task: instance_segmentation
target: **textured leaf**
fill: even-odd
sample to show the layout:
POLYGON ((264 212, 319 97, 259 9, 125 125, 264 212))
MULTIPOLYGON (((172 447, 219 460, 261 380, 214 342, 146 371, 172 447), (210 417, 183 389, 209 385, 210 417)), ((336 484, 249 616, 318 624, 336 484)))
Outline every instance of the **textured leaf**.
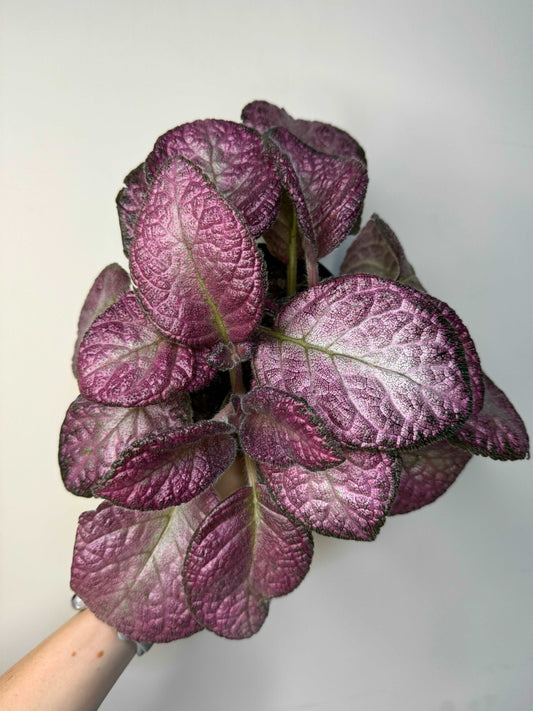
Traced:
POLYGON ((97 617, 132 639, 153 642, 165 642, 186 637, 198 631, 202 628, 188 610, 182 583, 181 570, 188 544, 194 531, 218 501, 213 491, 208 490, 189 503, 162 511, 141 512, 128 510, 104 503, 95 511, 83 513, 80 517, 72 565, 71 587, 84 601, 97 617))
MULTIPOLYGON (((342 274, 368 273, 397 281, 408 285, 425 294, 426 290, 419 281, 412 266, 409 262, 397 237, 391 229, 378 215, 374 214, 349 248, 340 269, 342 274)), ((480 360, 473 341, 465 325, 451 307, 428 294, 427 299, 431 301, 448 321, 461 341, 465 354, 472 392, 472 414, 476 414, 482 408, 484 389, 480 360)))
POLYGON ((456 479, 471 458, 472 454, 451 445, 447 440, 441 440, 419 449, 401 453, 402 471, 397 495, 391 510, 391 515, 405 513, 418 509, 434 501, 444 493, 456 479))
POLYGON ((464 352, 472 395, 472 415, 476 415, 481 409, 483 405, 485 386, 480 360, 474 343, 467 328, 453 309, 445 303, 428 294, 424 294, 423 297, 427 302, 435 306, 440 313, 448 322, 461 343, 464 352))
MULTIPOLYGON (((299 227, 305 240, 310 244, 316 245, 318 258, 325 256, 341 243, 360 216, 368 183, 368 178, 365 164, 356 159, 348 160, 320 153, 303 143, 285 128, 274 128, 269 130, 266 140, 275 163, 283 186, 294 204, 299 227)), ((278 223, 272 227, 272 233, 279 239, 282 231, 278 223)), ((282 213, 277 220, 285 226, 291 219, 282 213)), ((276 250, 275 257, 284 258, 276 250)), ((265 238, 270 247, 268 232, 265 238)))
POLYGON ((104 480, 113 464, 125 449, 135 441, 154 431, 180 427, 189 424, 191 415, 188 395, 181 394, 165 403, 140 407, 126 408, 103 405, 80 396, 72 403, 67 411, 60 433, 59 460, 62 478, 67 489, 73 493, 83 496, 92 496, 93 488, 104 480))
POLYGON ((340 129, 323 122, 305 120, 292 118, 285 110, 265 101, 255 101, 250 103, 243 109, 241 117, 244 123, 263 133, 273 127, 279 126, 287 129, 302 141, 316 150, 330 155, 341 156, 345 158, 357 158, 366 163, 365 153, 362 147, 348 134, 340 129))
POLYGON ((367 273, 404 283, 422 292, 426 291, 418 279, 412 266, 407 259, 398 238, 388 225, 377 214, 373 214, 368 222, 348 249, 340 268, 341 274, 367 273))
POLYGON ((339 538, 369 541, 375 538, 384 522, 395 495, 399 479, 399 460, 391 454, 344 449, 345 462, 323 471, 315 472, 298 465, 283 468, 269 464, 261 464, 261 471, 275 499, 282 509, 309 528, 322 534, 339 538))
POLYGON ((240 429, 240 439, 243 449, 253 458, 259 461, 283 466, 296 463, 313 470, 326 468, 339 463, 343 460, 338 443, 336 443, 314 410, 310 408, 304 399, 272 388, 259 387, 248 393, 242 400, 242 408, 244 415, 240 429))
POLYGON ((118 194, 116 200, 119 218, 124 253, 129 259, 131 248, 131 244, 135 235, 135 228, 140 210, 147 193, 149 185, 145 173, 145 164, 143 163, 127 175, 124 181, 125 186, 118 194))
POLYGON ((159 170, 170 157, 181 155, 194 163, 213 183, 217 190, 243 217, 253 237, 260 237, 271 224, 277 213, 280 196, 280 184, 270 158, 264 151, 259 135, 248 127, 230 121, 207 119, 181 125, 169 131, 159 138, 146 162, 146 173, 152 181, 159 170))
POLYGON ((234 459, 236 452, 236 441, 232 434, 234 430, 232 426, 223 422, 205 421, 182 428, 151 434, 131 445, 113 466, 111 474, 106 482, 95 490, 96 494, 116 504, 134 509, 153 510, 173 506, 189 501, 206 489, 227 469, 234 459))
POLYGON ((451 441, 473 453, 499 460, 516 460, 529 458, 529 438, 523 421, 503 391, 499 388, 484 374, 485 396, 483 407, 479 413, 468 420, 461 429, 454 434, 451 441))
POLYGON ((197 389, 208 383, 215 371, 202 358, 202 354, 191 350, 188 346, 172 342, 162 335, 145 316, 134 295, 131 291, 113 305, 94 322, 82 341, 78 360, 79 384, 81 393, 90 399, 107 404, 115 404, 127 407, 143 405, 167 399, 179 391, 197 389))
POLYGON ((308 571, 312 555, 312 541, 308 532, 302 527, 292 522, 279 512, 263 486, 259 485, 255 490, 249 487, 241 488, 221 503, 204 521, 194 535, 187 554, 183 572, 184 584, 191 611, 200 623, 217 634, 229 638, 243 638, 251 636, 260 629, 268 613, 269 599, 288 593, 299 584, 308 571))
POLYGON ((229 343, 219 343, 206 357, 208 363, 219 370, 225 371, 233 368, 240 363, 250 360, 253 350, 253 345, 252 341, 245 341, 237 344, 229 343))
POLYGON ((305 398, 340 442, 350 446, 374 449, 410 448, 447 435, 459 427, 470 416, 471 398, 463 350, 447 322, 425 298, 409 287, 367 275, 357 275, 328 280, 295 297, 278 315, 273 331, 264 330, 253 361, 258 384, 277 388, 305 398))
POLYGON ((261 317, 265 288, 261 259, 247 230, 237 214, 218 193, 201 172, 185 159, 177 157, 165 164, 152 185, 138 220, 136 238, 132 247, 130 267, 140 298, 150 317, 161 331, 179 341, 196 346, 210 346, 222 341, 243 342, 255 328, 261 317))
POLYGON ((84 335, 94 320, 109 307, 130 290, 130 281, 128 273, 115 263, 108 266, 98 275, 89 292, 84 303, 79 317, 77 339, 75 345, 72 363, 73 373, 77 378, 77 363, 80 345, 84 335))

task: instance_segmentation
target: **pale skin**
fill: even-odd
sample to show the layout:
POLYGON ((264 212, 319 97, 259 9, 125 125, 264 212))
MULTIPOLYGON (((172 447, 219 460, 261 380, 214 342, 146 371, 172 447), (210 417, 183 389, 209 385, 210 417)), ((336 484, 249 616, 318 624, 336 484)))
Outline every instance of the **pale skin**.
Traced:
POLYGON ((134 642, 120 640, 115 630, 99 620, 87 609, 73 617, 30 652, 0 677, 0 708, 4 711, 96 711, 137 651, 134 642))
MULTIPOLYGON (((118 639, 116 630, 99 620, 88 609, 78 613, 30 652, 0 677, 0 710, 5 711, 96 711, 106 696, 136 653, 135 643, 118 639)), ((241 454, 218 480, 214 486, 222 500, 246 482, 246 476, 241 454)))

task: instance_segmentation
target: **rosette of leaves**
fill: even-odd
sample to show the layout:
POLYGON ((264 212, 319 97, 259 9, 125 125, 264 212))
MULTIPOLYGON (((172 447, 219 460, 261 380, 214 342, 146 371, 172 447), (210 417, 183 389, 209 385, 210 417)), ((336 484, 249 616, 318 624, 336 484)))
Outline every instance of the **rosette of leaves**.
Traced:
POLYGON ((368 178, 364 150, 348 134, 328 124, 294 119, 282 109, 258 100, 245 107, 241 123, 211 119, 181 125, 160 137, 146 160, 127 176, 117 199, 124 252, 129 260, 129 273, 117 264, 108 265, 96 279, 82 308, 73 362, 81 393, 68 409, 60 434, 59 460, 64 485, 76 495, 105 499, 98 508, 80 516, 72 567, 72 588, 96 615, 132 639, 158 642, 179 639, 205 628, 227 638, 245 638, 259 631, 272 599, 292 591, 306 575, 312 558, 312 533, 362 541, 373 541, 389 514, 410 512, 438 498, 454 481, 474 453, 505 460, 527 457, 529 444, 524 425, 506 396, 483 372, 469 332, 452 308, 425 292, 392 230, 375 214, 348 248, 339 278, 326 274, 317 261, 358 230, 368 178))

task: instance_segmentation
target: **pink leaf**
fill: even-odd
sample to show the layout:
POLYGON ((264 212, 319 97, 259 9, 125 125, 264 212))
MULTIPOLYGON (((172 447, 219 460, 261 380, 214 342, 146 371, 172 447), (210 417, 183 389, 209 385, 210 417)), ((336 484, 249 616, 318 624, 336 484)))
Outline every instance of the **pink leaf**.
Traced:
POLYGON ((366 163, 365 153, 362 147, 348 134, 344 131, 324 122, 294 119, 283 109, 264 101, 255 101, 250 103, 242 110, 242 121, 262 133, 273 127, 283 127, 287 129, 304 143, 316 150, 329 155, 340 156, 346 158, 356 158, 366 163))
POLYGON ((471 410, 471 396, 463 350, 448 323, 428 300, 409 287, 367 275, 357 275, 328 280, 297 296, 280 311, 272 331, 265 329, 257 348, 253 363, 258 384, 276 388, 304 398, 317 412, 336 439, 349 446, 373 449, 393 449, 414 447, 451 433, 467 419, 471 410))
POLYGON ((437 499, 448 489, 465 467, 472 455, 451 445, 447 440, 441 440, 419 449, 401 453, 402 471, 397 495, 391 510, 391 514, 407 513, 427 505, 437 499))
POLYGON ((67 412, 60 432, 59 460, 62 477, 66 488, 73 493, 83 496, 91 496, 94 488, 106 478, 113 464, 125 449, 135 441, 144 437, 154 431, 181 427, 188 424, 191 416, 190 411, 189 397, 183 393, 173 399, 160 404, 129 408, 103 405, 80 396, 72 403, 67 412))
MULTIPOLYGON (((274 128, 267 133, 267 140, 283 186, 287 191, 295 207, 298 223, 304 237, 310 244, 316 245, 317 256, 320 258, 328 254, 344 240, 349 231, 360 216, 368 182, 366 166, 357 159, 349 160, 320 153, 306 145, 284 128, 274 128)), ((280 225, 274 224, 272 231, 278 240, 281 232, 280 225)), ((288 223, 288 218, 282 214, 278 219, 284 224, 288 223)), ((276 256, 286 261, 286 258, 276 252, 276 256)))
POLYGON ((218 191, 241 214, 253 237, 260 237, 270 225, 276 216, 280 197, 280 184, 270 158, 264 151, 259 135, 248 127, 229 121, 207 119, 181 125, 169 131, 159 138, 146 161, 146 173, 152 181, 168 159, 178 155, 185 157, 200 169, 212 182, 218 191))
POLYGON ((236 452, 236 442, 232 434, 234 430, 232 426, 223 422, 203 421, 182 428, 153 433, 133 443, 114 464, 110 475, 103 485, 95 489, 96 494, 109 500, 116 504, 134 509, 150 510, 161 509, 190 501, 213 483, 233 462, 236 452))
POLYGON ((242 408, 244 415, 240 429, 240 439, 243 449, 256 460, 282 466, 297 463, 311 470, 322 469, 339 463, 344 460, 339 447, 315 412, 303 399, 275 389, 266 387, 252 389, 242 400, 242 408))
POLYGON ((127 407, 143 405, 167 399, 179 391, 197 389, 208 383, 215 373, 201 358, 201 354, 193 351, 187 346, 170 341, 157 330, 144 314, 132 292, 124 296, 98 317, 84 337, 80 349, 78 364, 80 392, 88 398, 107 404, 115 404, 127 407))
POLYGON ((451 442, 465 448, 470 452, 500 460, 516 460, 529 458, 529 438, 523 421, 503 391, 498 388, 484 373, 485 397, 482 409, 478 414, 470 418, 451 438, 451 442))
POLYGON ((267 616, 270 599, 290 592, 299 584, 308 571, 312 555, 312 539, 304 528, 290 521, 276 508, 264 487, 259 485, 254 489, 247 487, 240 489, 222 502, 204 521, 196 532, 188 550, 183 572, 184 584, 191 611, 197 620, 208 629, 223 637, 239 639, 251 636, 259 630, 267 616))
POLYGON ((72 565, 71 586, 97 617, 132 639, 153 642, 165 642, 189 636, 200 630, 201 626, 189 612, 182 584, 181 569, 189 541, 194 531, 218 501, 213 491, 208 490, 192 501, 175 508, 147 512, 131 511, 104 503, 95 511, 83 513, 80 517, 72 565))
POLYGON ((185 159, 176 156, 164 165, 153 184, 137 222, 136 238, 132 247, 130 267, 139 297, 150 317, 161 331, 180 342, 198 347, 214 345, 220 341, 240 342, 247 339, 261 318, 265 289, 261 258, 246 228, 236 213, 201 172, 185 159))
POLYGON ((85 300, 79 317, 77 339, 75 345, 72 363, 73 373, 77 378, 77 363, 80 345, 84 335, 95 319, 122 296, 130 290, 130 281, 128 273, 115 262, 107 266, 98 276, 92 286, 85 300))
POLYGON ((320 472, 313 472, 297 464, 284 468, 269 464, 261 464, 261 470, 276 501, 287 514, 318 533, 339 538, 369 541, 374 540, 384 522, 396 492, 399 478, 399 462, 395 457, 386 453, 367 452, 344 449, 345 462, 320 472))
POLYGON ((135 229, 139 213, 148 190, 149 184, 145 174, 145 165, 142 163, 129 173, 124 180, 125 187, 118 194, 116 200, 119 218, 124 253, 129 259, 131 248, 131 244, 135 235, 135 229))

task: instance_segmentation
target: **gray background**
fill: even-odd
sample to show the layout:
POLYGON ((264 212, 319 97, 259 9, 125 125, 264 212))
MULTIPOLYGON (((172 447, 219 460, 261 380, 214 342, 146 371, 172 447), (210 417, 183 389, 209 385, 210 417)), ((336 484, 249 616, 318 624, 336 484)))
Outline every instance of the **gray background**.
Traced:
MULTIPOLYGON (((320 2, 215 2, 3 0, 1 21, 2 335, 2 436, 0 668, 5 669, 69 616, 69 568, 77 515, 94 504, 63 491, 56 461, 57 438, 64 411, 77 392, 69 366, 78 313, 86 291, 103 265, 123 260, 114 200, 124 175, 144 158, 157 136, 176 124, 206 116, 238 120, 242 105, 261 97, 285 106, 294 116, 326 120, 351 132, 367 150, 371 178, 364 217, 377 210, 396 230, 424 285, 455 308, 471 330, 487 373, 506 391, 525 420, 532 426, 532 238, 532 3, 479 0, 320 2)), ((532 708, 532 463, 501 463, 477 457, 443 498, 420 512, 390 520, 373 545, 316 538, 315 564, 297 592, 274 602, 262 631, 249 641, 229 642, 204 632, 182 642, 159 646, 131 664, 102 708, 258 711, 332 710, 397 711, 519 711, 532 708)))

